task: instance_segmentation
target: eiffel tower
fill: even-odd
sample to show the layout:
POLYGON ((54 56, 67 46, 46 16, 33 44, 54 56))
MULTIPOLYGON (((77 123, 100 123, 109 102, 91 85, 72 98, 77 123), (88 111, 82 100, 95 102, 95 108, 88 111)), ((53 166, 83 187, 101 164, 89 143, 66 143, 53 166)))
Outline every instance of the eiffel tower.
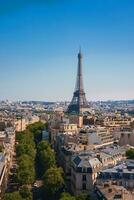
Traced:
POLYGON ((84 90, 83 84, 82 67, 82 56, 83 58, 81 51, 82 50, 79 50, 78 57, 78 65, 77 78, 76 82, 75 91, 74 91, 72 100, 69 106, 68 105, 67 113, 78 114, 78 115, 84 113, 82 112, 87 111, 89 110, 89 106, 87 102, 84 90))

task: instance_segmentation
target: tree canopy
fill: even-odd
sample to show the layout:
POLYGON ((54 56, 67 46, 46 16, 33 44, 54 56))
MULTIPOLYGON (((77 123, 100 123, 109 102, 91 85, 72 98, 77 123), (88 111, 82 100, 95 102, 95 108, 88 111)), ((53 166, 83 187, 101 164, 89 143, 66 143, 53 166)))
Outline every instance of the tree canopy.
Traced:
POLYGON ((18 174, 17 172, 18 181, 21 185, 34 183, 35 177, 35 168, 36 150, 36 146, 35 142, 37 142, 37 138, 39 139, 43 129, 44 129, 45 125, 41 122, 37 122, 33 124, 32 124, 27 127, 25 131, 21 132, 18 132, 16 135, 16 140, 18 143, 16 147, 16 152, 18 163, 18 174))
POLYGON ((129 159, 134 159, 134 149, 130 149, 126 151, 126 157, 129 159))
POLYGON ((84 193, 79 194, 81 195, 76 196, 76 200, 91 200, 90 196, 84 193))
POLYGON ((74 196, 72 196, 68 193, 65 192, 61 194, 60 200, 76 200, 74 196))
POLYGON ((50 146, 50 144, 46 141, 42 140, 38 145, 37 147, 37 151, 40 152, 44 150, 47 150, 50 146))
POLYGON ((25 186, 23 186, 19 191, 20 194, 23 199, 32 200, 32 194, 30 190, 25 186))
POLYGON ((39 160, 41 169, 43 174, 47 171, 47 169, 51 168, 49 167, 54 167, 56 163, 55 156, 55 155, 52 149, 50 148, 46 149, 48 150, 44 150, 39 153, 39 160))
POLYGON ((53 195, 57 193, 58 191, 59 193, 59 190, 63 188, 64 184, 65 184, 63 176, 63 172, 62 168, 52 167, 48 169, 45 174, 43 178, 44 180, 44 187, 48 194, 53 195))
POLYGON ((40 168, 40 173, 42 177, 46 171, 51 167, 54 167, 56 164, 56 160, 54 151, 52 150, 49 143, 45 141, 42 141, 38 144, 37 149, 37 155, 40 168))
POLYGON ((89 195, 82 193, 81 194, 77 196, 73 196, 68 193, 64 192, 61 194, 60 200, 90 200, 90 199, 89 195))
POLYGON ((14 192, 12 193, 6 193, 4 197, 4 200, 24 200, 19 193, 20 192, 14 192))

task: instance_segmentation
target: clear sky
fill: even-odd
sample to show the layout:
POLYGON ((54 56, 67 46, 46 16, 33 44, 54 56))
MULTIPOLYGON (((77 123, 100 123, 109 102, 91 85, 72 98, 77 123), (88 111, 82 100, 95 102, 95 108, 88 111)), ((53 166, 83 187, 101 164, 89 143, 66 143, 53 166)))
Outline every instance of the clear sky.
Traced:
POLYGON ((130 99, 134 99, 134 0, 0 0, 0 99, 19 100, 42 100, 46 101, 65 100, 71 100, 75 84, 77 65, 77 55, 79 47, 81 44, 83 55, 83 70, 85 91, 88 100, 130 99))

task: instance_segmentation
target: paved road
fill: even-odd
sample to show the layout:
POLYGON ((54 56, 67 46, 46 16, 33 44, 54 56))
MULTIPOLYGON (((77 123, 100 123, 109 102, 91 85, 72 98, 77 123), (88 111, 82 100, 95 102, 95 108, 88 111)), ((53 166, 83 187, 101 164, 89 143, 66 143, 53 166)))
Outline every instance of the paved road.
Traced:
POLYGON ((45 200, 43 193, 43 184, 42 180, 36 180, 34 184, 33 185, 33 190, 32 188, 33 194, 33 200, 45 200))

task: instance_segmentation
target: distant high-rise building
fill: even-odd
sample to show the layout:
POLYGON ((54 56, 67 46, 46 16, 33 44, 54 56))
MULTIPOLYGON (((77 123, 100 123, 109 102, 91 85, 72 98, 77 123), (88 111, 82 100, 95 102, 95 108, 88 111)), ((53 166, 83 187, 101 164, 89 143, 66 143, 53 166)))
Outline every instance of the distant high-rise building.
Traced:
POLYGON ((78 66, 77 77, 75 89, 72 100, 69 106, 68 107, 67 111, 68 113, 77 114, 81 114, 85 111, 88 111, 89 110, 89 106, 87 101, 86 98, 83 85, 83 81, 82 68, 82 56, 81 49, 78 54, 78 66))

